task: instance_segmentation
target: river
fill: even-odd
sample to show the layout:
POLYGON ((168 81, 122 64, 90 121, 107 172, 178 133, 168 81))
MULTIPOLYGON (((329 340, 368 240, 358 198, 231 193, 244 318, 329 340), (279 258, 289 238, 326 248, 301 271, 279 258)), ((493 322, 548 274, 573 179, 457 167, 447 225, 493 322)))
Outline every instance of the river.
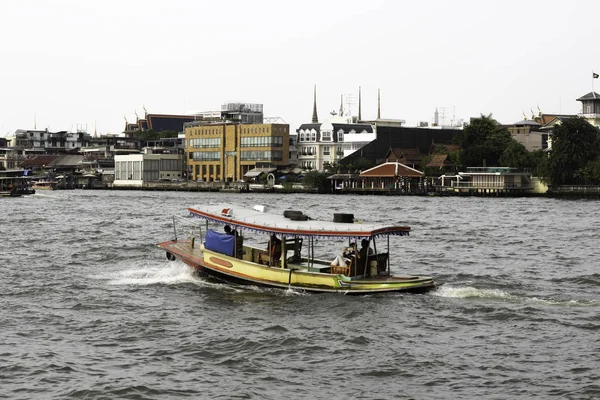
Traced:
POLYGON ((590 399, 600 397, 600 220, 597 201, 532 198, 415 197, 255 194, 71 190, 0 199, 0 333, 0 398, 123 399, 168 399, 191 398, 222 399, 416 399, 533 398, 590 399), (229 202, 242 205, 264 204, 278 212, 291 208, 303 211, 313 217, 330 218, 334 212, 351 212, 358 220, 400 223, 412 226, 411 236, 398 238, 392 252, 392 272, 432 274, 443 286, 427 294, 396 294, 361 296, 301 293, 222 284, 204 280, 179 261, 170 262, 154 244, 172 238, 171 215, 185 215, 186 206, 208 202, 229 202))

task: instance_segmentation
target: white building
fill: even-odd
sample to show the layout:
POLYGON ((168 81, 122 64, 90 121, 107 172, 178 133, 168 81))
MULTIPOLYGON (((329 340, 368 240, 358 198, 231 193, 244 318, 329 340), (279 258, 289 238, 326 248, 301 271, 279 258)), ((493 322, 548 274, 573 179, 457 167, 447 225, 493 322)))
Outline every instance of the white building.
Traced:
POLYGON ((113 183, 114 186, 127 186, 142 187, 144 182, 163 180, 173 180, 182 179, 184 167, 182 154, 174 154, 152 153, 152 150, 147 149, 145 153, 122 155, 115 155, 115 179, 113 183))
POLYGON ((302 124, 297 130, 298 166, 305 169, 324 170, 326 163, 333 164, 376 139, 376 127, 368 122, 352 122, 357 118, 333 115, 328 121, 321 123, 302 124))
POLYGON ((9 146, 22 149, 34 150, 35 149, 49 151, 66 151, 90 146, 92 141, 92 137, 84 131, 72 132, 61 131, 59 132, 50 132, 47 130, 29 130, 17 129, 15 134, 7 138, 9 146))

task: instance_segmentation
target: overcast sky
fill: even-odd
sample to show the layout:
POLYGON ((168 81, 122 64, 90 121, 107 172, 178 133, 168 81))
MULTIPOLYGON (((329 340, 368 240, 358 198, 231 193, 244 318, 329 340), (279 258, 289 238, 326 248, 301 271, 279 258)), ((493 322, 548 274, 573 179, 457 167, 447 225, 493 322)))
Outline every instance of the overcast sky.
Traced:
MULTIPOLYGON (((453 114, 459 120, 490 113, 502 123, 514 123, 539 108, 545 113, 579 113, 581 104, 574 99, 592 91, 592 69, 600 73, 600 1, 480 1, 385 1, 381 0, 301 1, 101 0, 2 0, 0 7, 0 51, 2 66, 0 77, 0 137, 20 129, 47 128, 52 131, 73 130, 86 125, 89 133, 120 133, 124 128, 124 115, 130 122, 143 112, 179 114, 219 109, 224 102, 264 103, 265 116, 281 117, 295 130, 299 124, 312 121, 313 85, 317 85, 318 118, 324 121, 332 110, 339 110, 341 94, 357 95, 362 85, 362 118, 376 118, 378 87, 381 91, 381 118, 404 119, 409 126, 421 121, 431 122, 436 106, 449 124, 453 114)), ((596 91, 600 91, 600 79, 596 79, 596 91)))

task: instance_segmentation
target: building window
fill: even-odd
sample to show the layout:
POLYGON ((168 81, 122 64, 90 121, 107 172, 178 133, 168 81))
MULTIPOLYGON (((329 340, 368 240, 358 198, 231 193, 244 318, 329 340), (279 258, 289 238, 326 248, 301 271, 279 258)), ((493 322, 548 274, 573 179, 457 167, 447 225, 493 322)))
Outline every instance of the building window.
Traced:
POLYGON ((316 142, 316 132, 314 131, 312 132, 311 133, 311 140, 312 142, 316 142))
POLYGON ((198 152, 193 152, 192 159, 195 161, 216 161, 220 160, 220 152, 218 151, 202 151, 198 152))
POLYGON ((323 154, 324 156, 329 155, 330 155, 330 147, 328 146, 323 146, 323 154))
POLYGON ((192 139, 190 142, 191 147, 198 148, 220 148, 221 146, 221 138, 201 138, 197 139, 192 139))
POLYGON ((245 161, 283 161, 283 151, 241 151, 240 160, 245 161))
POLYGON ((283 147, 283 136, 249 136, 247 137, 242 137, 240 140, 240 147, 283 147))
POLYGON ((338 142, 343 142, 344 140, 344 135, 343 131, 339 131, 341 132, 338 132, 338 142))

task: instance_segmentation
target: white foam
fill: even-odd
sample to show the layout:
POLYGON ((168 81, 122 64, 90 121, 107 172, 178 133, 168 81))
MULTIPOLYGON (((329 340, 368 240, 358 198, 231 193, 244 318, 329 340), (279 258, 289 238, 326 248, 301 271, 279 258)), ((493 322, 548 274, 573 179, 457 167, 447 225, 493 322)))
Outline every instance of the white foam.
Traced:
POLYGON ((468 286, 464 287, 442 286, 432 293, 435 296, 451 298, 477 298, 502 300, 517 303, 524 303, 559 306, 589 306, 598 304, 593 300, 579 300, 573 299, 565 300, 547 299, 536 297, 530 297, 515 295, 499 289, 480 289, 468 286))
POLYGON ((459 298, 501 298, 505 299, 513 297, 512 295, 504 291, 496 289, 479 289, 472 287, 460 287, 442 286, 432 293, 435 295, 440 297, 459 298))
POLYGON ((195 273, 194 269, 181 262, 167 262, 167 264, 140 266, 132 269, 128 269, 112 273, 109 277, 109 284, 114 285, 140 285, 138 286, 161 284, 171 284, 192 283, 197 284, 202 282, 195 273))

